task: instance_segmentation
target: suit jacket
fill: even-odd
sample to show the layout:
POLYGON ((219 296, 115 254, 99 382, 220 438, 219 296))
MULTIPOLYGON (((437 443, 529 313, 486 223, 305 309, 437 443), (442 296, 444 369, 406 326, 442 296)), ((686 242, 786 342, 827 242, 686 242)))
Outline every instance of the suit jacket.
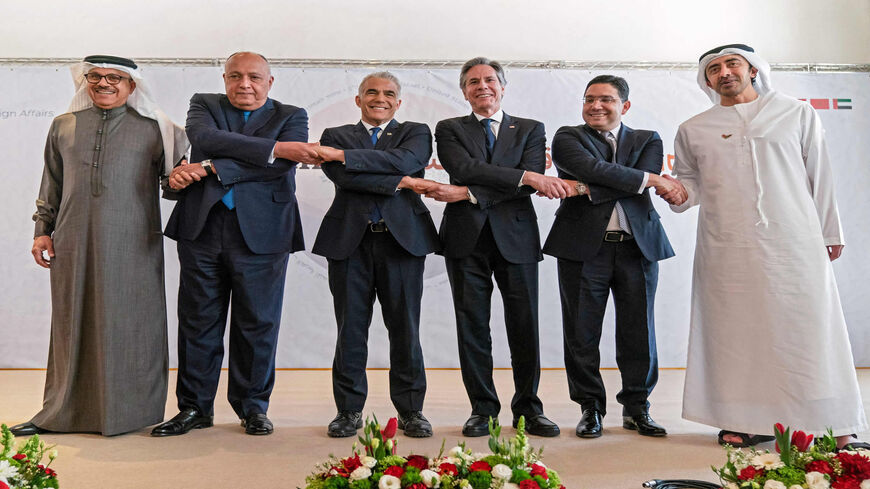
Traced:
POLYGON ((211 208, 216 205, 232 184, 237 215, 241 231, 250 250, 256 254, 285 253, 304 249, 304 244, 300 216, 295 196, 295 162, 279 158, 269 165, 268 160, 277 141, 308 141, 307 115, 305 110, 270 99, 260 108, 252 112, 245 123, 242 110, 232 106, 225 94, 195 94, 191 99, 186 126, 186 131, 191 143, 191 162, 197 162, 211 158, 220 178, 209 177, 193 184, 183 190, 168 222, 165 233, 169 238, 194 240, 201 233, 211 208))
POLYGON ((321 169, 335 183, 335 197, 321 224, 312 252, 336 260, 345 259, 358 247, 366 231, 373 208, 377 205, 390 232, 399 244, 412 255, 423 256, 439 249, 438 235, 429 211, 418 194, 409 189, 396 190, 403 176, 423 177, 432 151, 432 137, 429 128, 424 124, 392 120, 373 147, 370 134, 361 123, 325 129, 320 139, 322 145, 344 149, 346 162, 324 162, 321 169))
POLYGON ((675 255, 661 224, 659 216, 653 206, 648 188, 638 195, 637 190, 642 184, 645 172, 659 174, 662 166, 663 146, 660 136, 654 131, 634 130, 623 124, 617 145, 616 163, 611 162, 612 148, 598 131, 584 124, 579 126, 566 126, 559 129, 554 138, 552 148, 553 160, 562 178, 581 180, 589 186, 589 194, 563 199, 557 211, 553 226, 544 246, 544 253, 560 258, 581 262, 596 255, 602 244, 607 225, 617 201, 622 205, 633 235, 643 255, 650 261, 658 261, 675 255))
POLYGON ((485 134, 482 125, 473 114, 441 121, 437 124, 435 136, 440 163, 449 174, 452 185, 467 185, 479 204, 473 204, 468 200, 446 204, 440 230, 443 247, 443 255, 447 258, 462 258, 472 253, 485 222, 489 222, 497 247, 504 258, 510 263, 530 263, 542 260, 536 214, 529 196, 535 190, 528 186, 518 186, 524 171, 545 172, 545 126, 537 121, 510 116, 505 113, 497 137, 490 163, 486 159, 485 134))

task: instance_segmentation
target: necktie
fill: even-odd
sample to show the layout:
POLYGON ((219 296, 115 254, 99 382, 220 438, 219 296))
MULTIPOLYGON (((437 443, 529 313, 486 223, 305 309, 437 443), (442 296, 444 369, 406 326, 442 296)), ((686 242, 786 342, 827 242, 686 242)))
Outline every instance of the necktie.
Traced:
MULTIPOLYGON (((623 208, 619 202, 617 201, 615 205, 615 210, 617 214, 617 220, 620 228, 630 234, 631 233, 631 229, 623 208)), ((616 163, 617 145, 616 139, 612 132, 606 132, 606 139, 612 149, 612 153, 611 162, 616 163)))
MULTIPOLYGON (((233 188, 231 187, 227 193, 220 199, 228 209, 232 210, 235 206, 234 201, 233 188)), ((243 114, 246 123, 252 111, 244 111, 243 114)))
MULTIPOLYGON (((370 221, 373 223, 377 223, 383 219, 382 215, 377 204, 375 203, 371 212, 370 217, 370 221)), ((372 145, 376 146, 378 139, 378 134, 382 129, 379 127, 373 127, 371 130, 371 137, 372 145)))
POLYGON ((485 118, 480 121, 484 126, 486 137, 486 151, 487 161, 490 161, 495 142, 495 136, 491 126, 493 119, 485 118))

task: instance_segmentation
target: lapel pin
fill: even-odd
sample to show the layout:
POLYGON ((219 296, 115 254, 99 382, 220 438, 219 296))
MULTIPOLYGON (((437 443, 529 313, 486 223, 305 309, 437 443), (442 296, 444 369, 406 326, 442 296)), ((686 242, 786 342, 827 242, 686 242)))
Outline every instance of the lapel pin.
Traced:
POLYGON ((509 127, 510 129, 514 129, 515 127, 515 125, 510 125, 509 127))
POLYGON ((384 135, 389 136, 393 135, 391 134, 393 133, 388 132, 384 135))
POLYGON ((720 136, 724 139, 727 139, 731 137, 733 135, 731 134, 723 134, 720 136))

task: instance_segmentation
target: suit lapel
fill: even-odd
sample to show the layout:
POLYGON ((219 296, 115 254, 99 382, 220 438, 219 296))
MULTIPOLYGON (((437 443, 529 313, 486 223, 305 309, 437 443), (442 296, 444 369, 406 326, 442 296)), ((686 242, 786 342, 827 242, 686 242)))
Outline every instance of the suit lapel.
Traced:
POLYGON ((392 142, 394 135, 399 129, 399 124, 394 118, 382 132, 380 137, 375 147, 378 148, 389 148, 393 146, 392 142))
POLYGON ((492 160, 493 163, 498 164, 499 161, 503 161, 502 157, 507 149, 515 146, 518 133, 516 124, 508 114, 503 113, 503 118, 500 124, 493 151, 492 160))
POLYGON ((631 153, 634 139, 633 130, 627 126, 623 124, 620 133, 617 145, 617 156, 616 160, 618 164, 625 166, 631 153))
POLYGON ((231 105, 231 104, 226 96, 220 98, 220 105, 226 121, 226 127, 232 132, 241 132, 243 127, 245 124, 243 113, 238 109, 231 105))
MULTIPOLYGON (((261 107, 250 114, 247 123, 243 122, 242 133, 246 135, 252 135, 259 129, 265 125, 272 116, 274 112, 274 105, 272 99, 267 99, 266 103, 261 107)), ((242 119, 244 122, 244 117, 242 113, 242 119)))
POLYGON ((474 143, 482 160, 486 158, 486 154, 485 135, 483 127, 472 112, 471 115, 464 117, 463 124, 467 133, 474 143))
POLYGON ((354 127, 353 133, 356 140, 358 144, 357 148, 366 149, 373 149, 374 147, 371 142, 371 135, 361 121, 354 127))
POLYGON ((612 152, 610 145, 599 132, 599 131, 585 124, 582 127, 586 132, 594 148, 597 152, 597 156, 598 156, 606 161, 610 161, 610 157, 612 152))

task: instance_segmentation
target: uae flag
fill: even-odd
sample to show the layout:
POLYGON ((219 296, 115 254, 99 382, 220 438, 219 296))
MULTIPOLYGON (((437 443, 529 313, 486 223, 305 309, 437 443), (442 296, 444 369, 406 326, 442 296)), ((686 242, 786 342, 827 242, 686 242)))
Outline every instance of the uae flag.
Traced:
POLYGON ((841 99, 832 99, 833 103, 833 109, 838 110, 846 109, 851 110, 852 106, 851 99, 839 98, 841 99))

